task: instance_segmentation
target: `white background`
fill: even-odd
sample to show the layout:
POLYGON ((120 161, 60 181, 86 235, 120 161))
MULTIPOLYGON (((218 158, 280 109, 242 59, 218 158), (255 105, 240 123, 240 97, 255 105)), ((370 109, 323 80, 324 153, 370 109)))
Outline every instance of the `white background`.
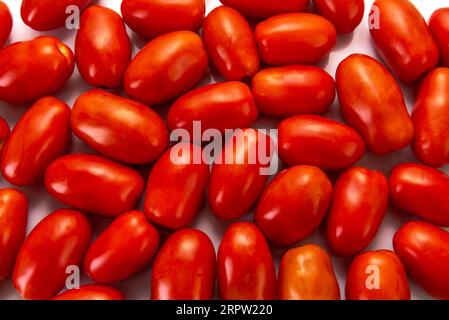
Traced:
MULTIPOLYGON (((366 0, 365 18, 362 23, 353 34, 339 37, 338 43, 330 55, 319 64, 323 68, 333 76, 340 61, 352 53, 365 53, 372 56, 377 57, 372 45, 367 26, 367 17, 372 1, 366 0)), ((31 30, 22 21, 20 17, 20 0, 3 0, 9 7, 14 17, 14 25, 10 42, 26 40, 44 34, 57 36, 73 48, 76 30, 67 30, 63 29, 42 33, 31 30)), ((49 197, 42 186, 23 189, 30 201, 28 232, 47 214, 64 206, 49 197)), ((389 210, 378 234, 368 249, 392 249, 392 237, 394 233, 404 222, 413 218, 405 214, 389 210)), ((122 290, 128 299, 148 299, 150 295, 150 265, 143 270, 126 281, 112 285, 122 290)), ((417 162, 409 148, 400 152, 383 157, 375 156, 368 154, 358 164, 374 169, 379 169, 387 175, 396 164, 409 161, 417 162)), ((220 222, 214 218, 206 204, 195 221, 194 226, 209 234, 217 250, 224 231, 229 223, 220 222)), ((72 106, 76 98, 82 93, 91 88, 82 81, 76 69, 74 74, 64 89, 57 96, 72 106)), ((9 105, 0 102, 0 115, 6 119, 12 128, 17 121, 27 108, 9 105)), ((427 20, 436 8, 449 6, 448 0, 432 1, 412 0, 427 20)), ((334 267, 339 281, 343 299, 346 273, 350 260, 333 256, 334 267)), ((20 298, 14 289, 10 279, 0 283, 0 299, 16 299, 20 298)), ((96 216, 89 216, 96 234, 105 228, 111 220, 96 216)), ((322 226, 316 233, 300 244, 313 243, 320 244, 328 250, 324 238, 322 226)), ((409 109, 413 106, 416 85, 402 85, 409 109)), ((425 299, 429 298, 427 294, 410 280, 413 299, 425 299)), ((128 29, 130 36, 134 44, 134 55, 146 42, 128 29)), ((119 12, 121 1, 117 0, 100 0, 95 3, 112 8, 119 12)), ((72 151, 94 153, 74 137, 72 151)), ((271 128, 276 127, 276 122, 268 119, 261 119, 256 126, 271 128)), ((340 120, 337 99, 327 116, 340 120)), ((219 0, 206 0, 208 13, 219 4, 219 0)), ((273 255, 277 264, 281 255, 286 249, 273 248, 273 255)), ((212 75, 208 75, 202 84, 215 81, 216 77, 212 75)), ((166 113, 167 105, 155 108, 163 115, 166 113)), ((0 177, 0 188, 11 187, 0 177)), ((89 279, 83 275, 82 283, 90 283, 89 279)), ((248 214, 244 219, 251 220, 253 214, 248 214)), ((449 173, 448 166, 445 171, 449 173)))

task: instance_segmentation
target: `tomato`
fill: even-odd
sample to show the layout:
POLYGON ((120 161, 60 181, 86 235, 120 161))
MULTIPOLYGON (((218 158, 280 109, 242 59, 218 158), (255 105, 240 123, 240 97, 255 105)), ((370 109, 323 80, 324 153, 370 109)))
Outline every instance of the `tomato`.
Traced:
POLYGON ((157 251, 159 244, 159 233, 153 226, 146 221, 144 214, 138 211, 131 211, 122 214, 113 221, 106 230, 101 233, 88 249, 84 262, 84 269, 91 279, 98 283, 108 283, 120 281, 127 278, 138 271, 150 261, 157 251))
POLYGON ((436 43, 439 48, 440 56, 442 63, 447 67, 449 67, 449 8, 442 8, 435 11, 432 15, 429 21, 429 28, 436 43))
POLYGON ((186 129, 193 134, 193 121, 200 121, 202 131, 209 129, 217 129, 224 134, 226 129, 233 129, 253 126, 258 116, 258 110, 251 92, 248 86, 240 82, 223 82, 209 85, 193 90, 182 96, 171 106, 168 116, 168 125, 171 130, 179 129, 186 129))
POLYGON ((81 95, 74 104, 71 119, 71 125, 75 135, 96 151, 115 160, 133 164, 143 164, 152 162, 159 158, 169 145, 168 131, 165 124, 159 115, 147 106, 140 103, 111 94, 105 91, 92 90, 81 95))
POLYGON ((151 285, 151 299, 156 300, 208 300, 213 298, 215 284, 216 262, 215 250, 212 243, 208 236, 199 230, 191 229, 183 229, 172 234, 164 244, 156 257, 152 270, 151 285))
POLYGON ((413 146, 414 153, 420 161, 428 165, 433 166, 440 167, 449 161, 449 134, 448 130, 449 126, 449 68, 439 68, 430 72, 423 81, 420 86, 413 113, 412 118, 415 130, 415 136, 413 146))
POLYGON ((13 23, 13 21, 11 13, 7 5, 2 1, 0 1, 0 48, 2 48, 8 39, 10 35, 12 29, 13 23))
POLYGON ((10 129, 8 124, 1 116, 0 118, 0 157, 4 146, 7 140, 10 135, 10 129))
POLYGON ((443 299, 449 299, 449 278, 445 276, 449 271, 449 233, 439 228, 428 223, 416 221, 407 223, 400 228, 394 236, 393 240, 394 250, 401 260, 410 276, 419 283, 427 292, 436 297, 443 299))
POLYGON ((207 51, 215 67, 222 76, 228 80, 242 80, 251 77, 258 71, 260 64, 257 46, 253 32, 250 26, 243 16, 232 8, 221 6, 213 10, 206 18, 203 28, 203 40, 207 51))
POLYGON ((197 34, 189 31, 177 31, 156 38, 149 42, 137 55, 131 62, 125 74, 125 91, 132 98, 149 105, 160 104, 171 100, 186 92, 202 79, 208 67, 208 58, 201 39, 197 34))
POLYGON ((258 24, 255 30, 255 35, 262 61, 270 65, 312 64, 316 63, 329 53, 336 43, 336 31, 334 26, 327 20, 318 15, 306 13, 290 13, 272 17, 258 24))
POLYGON ((309 6, 309 0, 275 0, 277 1, 269 0, 220 0, 224 5, 233 8, 238 11, 245 16, 249 18, 258 19, 265 19, 275 15, 291 12, 304 12, 308 10, 309 6))
POLYGON ((299 115, 283 120, 278 127, 278 150, 280 159, 288 165, 306 164, 316 166, 322 169, 329 170, 334 170, 346 168, 359 161, 365 152, 365 145, 363 140, 355 130, 337 121, 314 115, 299 115))
POLYGON ((380 55, 392 71, 400 80, 408 82, 415 81, 424 74, 434 68, 439 59, 439 52, 425 21, 418 9, 409 0, 376 0, 370 10, 374 20, 369 22, 375 24, 370 27, 370 32, 376 48, 380 55))
POLYGON ((246 222, 241 222, 230 225, 224 235, 218 251, 217 270, 218 274, 217 276, 220 299, 229 300, 273 300, 276 296, 277 285, 275 268, 269 247, 263 235, 254 224, 246 222))
POLYGON ((0 100, 8 103, 17 104, 25 104, 33 102, 40 98, 56 93, 63 87, 72 74, 74 69, 74 57, 70 48, 56 38, 52 37, 40 37, 30 40, 16 43, 4 48, 0 52, 0 100))
POLYGON ((290 66, 263 69, 255 75, 252 81, 252 91, 257 105, 261 112, 268 115, 280 117, 286 117, 301 114, 321 114, 326 112, 332 104, 335 99, 335 86, 333 78, 326 72, 318 67, 295 65, 290 66))
POLYGON ((80 29, 77 33, 75 45, 75 54, 77 66, 83 79, 91 86, 110 88, 117 88, 121 86, 127 67, 131 60, 132 50, 130 41, 122 18, 114 11, 108 8, 100 6, 92 6, 85 11, 81 17, 80 29))
POLYGON ((365 7, 364 0, 314 0, 315 7, 319 13, 321 15, 330 21, 336 28, 338 33, 346 34, 354 31, 361 22, 363 18, 365 7))
POLYGON ((404 268, 400 260, 396 254, 388 250, 380 250, 378 251, 367 251, 357 256, 352 262, 348 272, 346 284, 346 300, 410 300, 410 290, 409 285, 404 268))
POLYGON ((288 250, 282 257, 279 268, 279 298, 283 300, 340 300, 340 288, 333 269, 331 258, 324 249, 317 245, 307 245, 288 250))
POLYGON ((394 78, 383 65, 371 57, 361 54, 354 54, 342 61, 338 67, 336 75, 336 85, 342 114, 346 122, 361 134, 370 150, 377 154, 382 155, 403 149, 413 141, 413 124, 408 113, 401 89, 394 78))
POLYGON ((235 219, 250 211, 257 201, 265 186, 269 173, 262 170, 268 170, 271 157, 271 152, 274 147, 271 138, 260 132, 255 129, 244 129, 236 131, 227 143, 221 153, 217 155, 217 160, 212 169, 211 179, 208 190, 208 200, 212 211, 218 218, 226 220, 235 219))
POLYGON ((90 242, 91 232, 91 228, 87 219, 81 212, 65 209, 60 209, 50 214, 40 221, 27 237, 18 254, 14 270, 13 278, 14 286, 23 298, 32 300, 36 299, 41 300, 50 298, 57 294, 64 285, 71 273, 66 273, 69 266, 79 266, 90 242))
POLYGON ((262 194, 259 201, 255 212, 254 219, 256 224, 270 241, 277 245, 285 246, 292 245, 304 239, 317 229, 323 220, 326 214, 331 201, 333 189, 331 183, 325 174, 319 168, 310 166, 301 166, 303 165, 289 168, 281 172, 268 186, 262 194))
POLYGON ((393 170, 390 177, 390 194, 392 202, 397 209, 410 213, 420 218, 440 226, 449 227, 449 204, 447 200, 447 190, 449 190, 449 176, 433 168, 418 164, 408 163, 397 165, 393 170))
POLYGON ((78 289, 74 289, 68 290, 52 298, 52 300, 125 300, 124 295, 118 290, 114 288, 105 286, 97 285, 83 285, 78 289))
POLYGON ((21 15, 24 23, 33 29, 39 31, 46 31, 56 29, 64 26, 68 22, 72 22, 73 18, 72 16, 75 12, 71 6, 79 7, 77 9, 82 9, 94 0, 22 0, 21 15))
POLYGON ((37 101, 22 117, 16 125, 9 138, 5 144, 0 164, 3 176, 9 182, 14 185, 23 186, 28 186, 35 185, 41 181, 44 175, 46 169, 51 162, 68 151, 71 141, 70 118, 71 109, 64 102, 52 97, 46 97, 37 101))
POLYGON ((143 190, 144 182, 141 176, 135 170, 95 155, 79 154, 72 154, 59 158, 51 163, 45 174, 45 186, 49 194, 61 202, 69 206, 90 212, 101 214, 107 216, 116 216, 133 208, 135 203, 140 196, 143 190))
POLYGON ((186 30, 197 32, 203 23, 205 12, 205 0, 123 0, 121 6, 121 11, 123 18, 128 26, 137 33, 144 37, 151 38, 175 31, 186 30))
POLYGON ((179 229, 187 226, 191 224, 199 211, 204 199, 210 175, 209 166, 202 159, 202 152, 201 148, 193 144, 179 143, 167 151, 156 163, 152 169, 148 180, 144 205, 144 211, 148 219, 152 222, 170 229, 179 229))
POLYGON ((20 191, 13 189, 0 189, 0 228, 2 235, 0 239, 0 282, 11 275, 13 269, 17 254, 21 245, 25 238, 27 224, 28 210, 28 201, 26 196, 20 191))

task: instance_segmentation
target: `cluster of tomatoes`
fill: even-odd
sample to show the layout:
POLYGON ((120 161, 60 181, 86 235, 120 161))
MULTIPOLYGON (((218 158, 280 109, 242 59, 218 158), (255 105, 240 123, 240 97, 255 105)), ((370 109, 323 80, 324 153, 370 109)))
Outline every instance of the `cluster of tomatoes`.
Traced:
MULTIPOLYGON (((371 39, 386 65, 364 54, 354 54, 340 62, 335 79, 314 65, 329 53, 336 43, 337 33, 351 33, 361 22, 365 9, 363 0, 313 0, 317 14, 307 13, 309 0, 220 0, 223 4, 205 17, 205 0, 122 0, 122 16, 109 8, 91 5, 92 0, 22 0, 21 19, 34 30, 47 31, 65 26, 70 5, 83 9, 74 52, 56 37, 44 36, 6 46, 0 50, 0 100, 7 103, 31 105, 11 131, 0 117, 1 173, 6 181, 17 187, 43 185, 50 195, 71 209, 61 209, 47 215, 26 237, 28 200, 21 191, 11 188, 0 190, 0 281, 12 275, 14 286, 24 299, 124 299, 122 293, 108 285, 128 278, 152 262, 151 298, 156 299, 212 299, 216 282, 221 299, 340 299, 340 291, 329 254, 316 244, 288 249, 281 259, 278 278, 268 242, 285 248, 307 239, 326 219, 326 239, 333 254, 354 258, 347 274, 346 299, 411 299, 406 272, 434 297, 449 299, 449 233, 440 227, 449 227, 449 177, 437 169, 449 161, 449 7, 435 12, 428 24, 409 0, 377 0, 372 7, 371 39), (235 158, 246 158, 258 146, 261 139, 271 140, 251 128, 260 114, 281 118, 278 128, 278 156, 288 167, 268 183, 268 176, 260 173, 267 163, 218 163, 192 162, 194 155, 205 145, 183 142, 185 154, 174 164, 169 139, 169 133, 178 128, 192 133, 194 121, 200 122, 203 130, 241 129, 231 138, 239 142, 223 148, 235 158), (206 194, 212 211, 220 220, 234 220, 254 210, 254 223, 238 222, 228 226, 217 254, 207 234, 188 227, 196 217, 206 194), (375 237, 390 201, 395 208, 423 219, 404 224, 393 237, 394 252, 386 250, 363 252, 375 237), (403 163, 394 168, 388 179, 378 171, 354 166, 367 151, 383 156, 410 146, 421 163, 403 163), (98 88, 81 94, 72 108, 52 95, 64 87, 74 71, 75 62, 86 84, 105 89, 124 88, 129 99, 98 88), (96 284, 61 292, 70 266, 80 266, 96 284), (406 82, 421 81, 413 113, 409 115, 397 79, 406 82), (91 227, 85 212, 116 219, 91 243, 91 227), (138 34, 150 40, 134 58, 125 24, 138 34), (99 154, 67 154, 73 134, 99 154), (193 89, 204 76, 210 65, 227 81, 193 89), (144 196, 143 212, 134 210, 146 184, 136 166, 153 164, 144 196), (322 116, 334 102, 337 93, 345 124, 322 116), (167 123, 148 106, 171 103, 167 123), (159 229, 174 231, 160 247, 159 229), (333 184, 327 172, 340 173, 333 184), (202 38, 196 33, 202 27, 202 38)), ((0 47, 7 41, 12 25, 11 13, 0 0, 0 47)))

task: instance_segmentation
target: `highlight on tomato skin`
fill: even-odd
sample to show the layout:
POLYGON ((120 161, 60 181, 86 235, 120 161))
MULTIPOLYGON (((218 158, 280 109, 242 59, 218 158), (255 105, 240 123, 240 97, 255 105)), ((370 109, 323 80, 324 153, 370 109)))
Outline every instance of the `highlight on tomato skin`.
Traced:
POLYGON ((50 300, 84 300, 82 301, 91 300, 125 300, 125 297, 122 292, 114 288, 100 285, 83 285, 76 289, 67 290, 59 294, 50 300))

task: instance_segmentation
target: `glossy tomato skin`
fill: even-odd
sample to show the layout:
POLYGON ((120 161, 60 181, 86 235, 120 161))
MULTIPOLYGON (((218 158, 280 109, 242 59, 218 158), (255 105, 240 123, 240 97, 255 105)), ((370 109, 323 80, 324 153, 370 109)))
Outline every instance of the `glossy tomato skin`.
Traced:
POLYGON ((126 279, 146 265, 154 256, 159 246, 160 237, 158 231, 150 224, 146 220, 144 214, 138 211, 131 211, 122 214, 113 221, 106 230, 102 232, 96 240, 92 243, 87 252, 84 261, 84 269, 91 279, 98 283, 110 283, 120 281, 126 279))
POLYGON ((156 300, 208 300, 213 298, 215 285, 216 263, 216 257, 214 248, 212 243, 208 236, 201 231, 193 229, 182 229, 172 234, 164 244, 156 257, 152 270, 151 291, 151 299, 156 300))
POLYGON ((168 118, 168 125, 171 130, 180 129, 186 129, 193 134, 193 121, 201 121, 201 127, 202 131, 209 129, 218 129, 222 134, 227 129, 234 129, 247 127, 251 127, 257 119, 258 115, 258 111, 253 96, 249 87, 243 83, 234 81, 208 85, 191 91, 182 96, 174 102, 169 111, 168 118))
POLYGON ((290 166, 301 164, 313 165, 325 170, 334 170, 346 168, 359 161, 365 152, 365 145, 363 140, 355 130, 348 126, 337 121, 314 115, 299 115, 283 120, 278 127, 278 136, 279 156, 282 161, 290 166))
POLYGON ((21 248, 17 257, 13 277, 14 286, 24 299, 37 300, 49 299, 54 296, 63 287, 67 277, 66 268, 73 265, 79 266, 90 242, 91 232, 91 228, 89 222, 81 212, 67 209, 60 209, 46 216, 31 232, 26 239, 21 248))
POLYGON ((279 0, 275 1, 265 0, 262 1, 258 0, 220 0, 223 5, 228 6, 236 10, 246 17, 259 20, 268 18, 272 16, 284 13, 295 12, 304 12, 308 10, 310 0, 279 0))
POLYGON ((393 205, 400 210, 414 215, 422 219, 443 227, 449 227, 449 204, 447 200, 447 191, 449 188, 449 176, 436 169, 419 164, 409 163, 404 163, 395 167, 391 173, 390 178, 390 194, 393 205))
POLYGON ((160 104, 171 100, 186 92, 199 82, 207 70, 208 64, 208 58, 201 39, 198 35, 190 31, 177 31, 156 38, 149 42, 137 55, 131 62, 125 74, 125 91, 131 98, 149 105, 160 104))
POLYGON ((333 269, 331 258, 324 249, 317 245, 307 245, 288 250, 282 257, 279 269, 279 299, 284 300, 340 300, 340 290, 338 282, 333 269))
POLYGON ((398 256, 394 253, 388 250, 380 250, 378 251, 367 251, 357 256, 352 262, 349 269, 345 288, 347 300, 410 300, 410 288, 404 268, 398 256), (377 276, 380 281, 376 284, 375 278, 377 276))
POLYGON ((304 239, 317 229, 323 220, 326 214, 331 201, 333 189, 331 183, 325 174, 317 167, 300 165, 284 170, 277 176, 273 180, 264 191, 258 202, 254 217, 255 222, 270 242, 280 246, 286 246, 294 244, 304 239))
POLYGON ((0 282, 12 274, 13 269, 17 254, 21 245, 25 238, 26 232, 28 213, 28 201, 26 195, 15 189, 6 188, 4 189, 0 189, 0 229, 2 233, 2 237, 0 239, 0 282))
POLYGON ((22 117, 16 125, 5 145, 0 164, 2 173, 4 178, 13 185, 22 186, 31 186, 41 182, 47 167, 54 160, 67 152, 69 148, 71 140, 70 119, 71 110, 65 103, 58 99, 53 97, 46 97, 37 101, 22 117))
POLYGON ((71 154, 57 159, 50 164, 45 174, 44 184, 49 194, 61 202, 69 206, 90 212, 108 216, 117 216, 122 213, 131 210, 143 191, 144 182, 141 176, 134 170, 122 165, 95 155, 79 154, 71 154))
POLYGON ((413 149, 415 154, 420 161, 431 166, 440 167, 449 161, 449 133, 447 129, 449 126, 449 68, 437 68, 429 73, 424 79, 420 86, 412 116, 415 132, 415 136, 413 144, 413 149))
POLYGON ((60 90, 65 84, 72 74, 74 69, 74 56, 70 48, 56 38, 44 36, 32 39, 27 41, 15 43, 2 49, 0 53, 0 100, 8 103, 17 104, 25 104, 34 102, 40 98, 53 94, 60 90))
POLYGON ((368 149, 377 154, 382 155, 405 148, 412 142, 414 132, 413 125, 407 110, 403 95, 399 86, 394 78, 382 64, 367 55, 359 54, 353 54, 341 62, 336 72, 336 85, 342 114, 346 122, 360 133, 366 142, 368 149))
POLYGON ((77 33, 75 45, 75 54, 77 66, 83 79, 90 85, 95 87, 114 88, 120 87, 123 81, 125 72, 131 60, 132 50, 130 41, 126 31, 125 25, 119 14, 108 8, 100 6, 92 6, 85 10, 81 16, 80 28, 77 33))
POLYGON ((350 256, 359 252, 368 246, 375 236, 382 222, 386 212, 388 204, 388 182, 385 176, 381 172, 360 167, 354 167, 343 173, 338 179, 335 185, 333 198, 329 213, 327 220, 327 242, 334 253, 343 256, 350 256))
POLYGON ((0 1, 0 48, 2 48, 8 39, 10 35, 12 29, 13 23, 13 21, 11 13, 7 5, 2 1, 0 1))
POLYGON ((156 37, 171 32, 185 30, 196 32, 200 28, 203 23, 205 12, 205 0, 200 0, 122 0, 121 11, 123 18, 128 26, 134 31, 143 37, 150 38, 156 37))
POLYGON ((235 132, 225 146, 222 152, 217 155, 217 159, 212 168, 211 178, 208 189, 208 199, 212 212, 220 219, 226 220, 235 219, 240 217, 251 210, 257 201, 264 188, 269 176, 268 170, 270 163, 272 150, 274 149, 274 144, 270 137, 254 129, 244 129, 235 132))
POLYGON ((164 153, 153 167, 148 180, 144 205, 144 211, 149 221, 169 229, 179 229, 187 226, 191 224, 198 213, 203 202, 209 180, 210 172, 209 166, 202 160, 202 152, 201 148, 195 145, 182 142, 174 146, 164 153))
POLYGON ((132 164, 144 164, 152 162, 159 158, 169 145, 168 131, 165 124, 159 115, 144 104, 99 90, 92 90, 83 94, 77 99, 72 110, 71 125, 74 134, 96 151, 114 160, 132 164))
POLYGON ((1 117, 0 118, 0 156, 3 149, 4 145, 6 142, 11 133, 10 130, 8 123, 1 117))
POLYGON ((326 72, 318 67, 312 66, 293 65, 289 66, 263 69, 256 74, 252 81, 252 91, 258 107, 261 112, 267 115, 279 117, 287 117, 300 114, 321 114, 326 112, 332 104, 335 99, 335 84, 333 78, 326 72))
POLYGON ((424 74, 435 67, 439 59, 439 52, 425 21, 418 9, 409 0, 376 0, 371 9, 378 17, 378 23, 375 27, 370 26, 370 32, 377 50, 385 62, 397 77, 401 80, 407 82, 415 81, 424 74))
POLYGON ((243 16, 235 10, 229 7, 221 6, 213 10, 206 18, 203 28, 203 39, 205 47, 214 66, 223 77, 228 80, 242 80, 253 76, 258 70, 260 66, 260 61, 257 46, 253 32, 250 26, 243 16))
POLYGON ((445 67, 449 67, 449 8, 442 8, 435 11, 432 15, 429 21, 429 28, 436 43, 439 48, 440 54, 440 58, 445 67))
POLYGON ((306 13, 290 13, 272 17, 258 24, 255 30, 255 35, 259 50, 260 56, 262 61, 269 65, 314 64, 326 56, 336 43, 336 32, 335 28, 329 21, 322 17, 314 14, 306 13))
POLYGON ((71 289, 59 294, 51 299, 53 300, 125 300, 124 295, 118 290, 114 288, 100 285, 83 285, 78 289, 71 289))
POLYGON ((364 0, 314 0, 315 7, 319 13, 321 15, 330 21, 336 28, 338 33, 346 34, 354 31, 361 22, 363 18, 365 7, 364 0))
POLYGON ((230 225, 224 235, 218 251, 217 264, 217 278, 220 298, 224 300, 272 300, 276 298, 277 285, 275 268, 271 253, 264 236, 254 224, 246 222, 240 222, 230 225))
POLYGON ((436 297, 442 299, 449 299, 449 279, 445 276, 449 271, 449 257, 447 253, 449 250, 449 233, 431 224, 424 222, 415 221, 404 224, 394 235, 393 242, 394 250, 401 260, 410 276, 420 284, 427 292, 436 297))

